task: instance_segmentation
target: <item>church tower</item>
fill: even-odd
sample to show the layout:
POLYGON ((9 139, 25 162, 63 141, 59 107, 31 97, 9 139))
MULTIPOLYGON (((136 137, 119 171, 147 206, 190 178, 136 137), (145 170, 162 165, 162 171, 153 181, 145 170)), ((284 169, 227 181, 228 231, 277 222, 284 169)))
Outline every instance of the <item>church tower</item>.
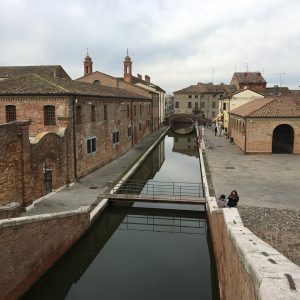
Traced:
POLYGON ((128 54, 128 48, 127 50, 127 54, 124 61, 124 82, 131 84, 132 82, 132 62, 128 54))
POLYGON ((87 50, 87 54, 84 61, 84 76, 88 75, 92 73, 92 65, 93 63, 91 58, 88 53, 88 52, 87 50))

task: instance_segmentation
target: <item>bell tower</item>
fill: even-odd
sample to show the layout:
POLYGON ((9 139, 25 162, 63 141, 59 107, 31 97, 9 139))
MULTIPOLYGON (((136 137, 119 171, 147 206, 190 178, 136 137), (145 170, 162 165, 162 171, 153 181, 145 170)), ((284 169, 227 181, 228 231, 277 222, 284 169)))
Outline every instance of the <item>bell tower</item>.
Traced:
POLYGON ((124 61, 124 82, 129 83, 131 84, 132 82, 132 62, 130 58, 128 52, 128 48, 126 54, 127 54, 124 61))
POLYGON ((87 50, 87 54, 84 61, 84 76, 88 75, 92 73, 92 65, 93 63, 91 58, 88 53, 88 48, 87 50))

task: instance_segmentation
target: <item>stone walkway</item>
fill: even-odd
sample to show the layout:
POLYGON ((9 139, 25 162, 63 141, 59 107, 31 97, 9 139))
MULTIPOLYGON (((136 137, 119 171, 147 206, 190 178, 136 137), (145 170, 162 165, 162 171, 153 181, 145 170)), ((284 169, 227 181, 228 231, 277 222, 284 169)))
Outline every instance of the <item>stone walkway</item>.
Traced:
POLYGON ((31 209, 21 214, 24 216, 57 212, 77 209, 81 206, 96 206, 99 201, 98 196, 107 190, 110 182, 115 182, 125 174, 130 168, 151 146, 163 133, 168 127, 163 127, 147 136, 141 141, 126 153, 121 156, 110 163, 86 176, 81 179, 73 185, 55 193, 38 203, 31 209))
POLYGON ((210 129, 206 129, 204 139, 206 147, 205 154, 207 158, 212 179, 213 189, 217 197, 221 194, 228 195, 231 190, 235 189, 239 192, 240 199, 238 207, 244 225, 266 242, 270 244, 284 255, 300 266, 300 160, 300 156, 296 155, 281 154, 271 155, 244 155, 236 145, 230 143, 226 137, 215 136, 210 129))

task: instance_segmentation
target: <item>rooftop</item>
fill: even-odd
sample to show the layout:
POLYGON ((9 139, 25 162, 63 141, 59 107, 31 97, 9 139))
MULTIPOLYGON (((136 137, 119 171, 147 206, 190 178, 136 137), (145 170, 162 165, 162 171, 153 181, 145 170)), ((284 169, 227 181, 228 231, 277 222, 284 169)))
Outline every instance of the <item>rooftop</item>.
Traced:
POLYGON ((266 83, 265 79, 263 77, 260 72, 235 72, 233 75, 233 77, 235 77, 239 83, 266 83))
POLYGON ((149 99, 144 97, 119 88, 110 87, 81 82, 69 79, 40 76, 36 74, 27 74, 1 81, 0 82, 0 95, 37 95, 83 95, 88 96, 111 97, 118 97, 134 99, 149 99))
POLYGON ((174 94, 190 94, 209 93, 220 93, 224 92, 230 95, 236 91, 236 87, 232 85, 220 84, 216 85, 211 83, 199 83, 196 85, 192 85, 188 87, 174 92, 174 94))
POLYGON ((292 97, 266 97, 268 98, 254 100, 247 103, 231 111, 230 114, 245 117, 300 117, 300 97, 296 98, 292 97))

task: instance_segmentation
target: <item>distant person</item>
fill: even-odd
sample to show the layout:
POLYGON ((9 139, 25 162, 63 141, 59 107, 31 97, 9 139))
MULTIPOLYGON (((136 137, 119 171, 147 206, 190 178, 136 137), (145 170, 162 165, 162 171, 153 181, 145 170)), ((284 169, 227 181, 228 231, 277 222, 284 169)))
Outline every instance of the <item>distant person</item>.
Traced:
POLYGON ((228 207, 236 207, 239 200, 239 198, 238 194, 236 190, 233 190, 228 197, 228 204, 227 202, 228 207))
POLYGON ((223 194, 222 194, 217 201, 218 207, 220 208, 224 208, 228 207, 226 201, 226 196, 223 194))
POLYGON ((218 130, 216 125, 214 129, 215 136, 217 136, 217 132, 218 130))

